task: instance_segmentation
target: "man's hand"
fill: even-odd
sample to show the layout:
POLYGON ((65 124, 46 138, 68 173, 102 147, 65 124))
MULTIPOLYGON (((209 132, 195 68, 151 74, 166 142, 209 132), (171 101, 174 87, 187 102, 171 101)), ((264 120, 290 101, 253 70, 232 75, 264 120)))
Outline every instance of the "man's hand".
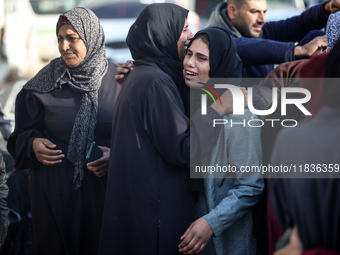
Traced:
POLYGON ((330 14, 332 14, 339 11, 340 9, 340 0, 332 0, 326 4, 325 7, 325 11, 330 14))
POLYGON ((315 38, 308 43, 302 46, 296 46, 294 50, 294 53, 295 57, 309 57, 322 52, 322 48, 325 47, 323 48, 327 47, 326 35, 322 36, 320 36, 315 38))
POLYGON ((58 164, 62 162, 62 158, 64 158, 64 155, 61 150, 56 150, 56 145, 51 142, 50 140, 43 138, 35 138, 32 143, 32 147, 38 161, 47 166, 52 165, 58 164))
POLYGON ((213 234, 213 232, 210 226, 203 218, 199 218, 199 219, 192 223, 180 239, 182 240, 182 241, 178 247, 179 247, 179 252, 183 253, 184 254, 197 254, 202 251, 213 234))
POLYGON ((98 146, 103 152, 103 156, 100 158, 94 161, 87 163, 87 166, 88 170, 92 171, 97 177, 102 177, 106 175, 108 171, 108 165, 110 154, 110 148, 102 146, 98 146))
POLYGON ((123 86, 124 82, 128 75, 131 70, 133 70, 133 61, 127 61, 126 63, 122 63, 118 68, 117 66, 116 72, 115 79, 120 86, 123 86))

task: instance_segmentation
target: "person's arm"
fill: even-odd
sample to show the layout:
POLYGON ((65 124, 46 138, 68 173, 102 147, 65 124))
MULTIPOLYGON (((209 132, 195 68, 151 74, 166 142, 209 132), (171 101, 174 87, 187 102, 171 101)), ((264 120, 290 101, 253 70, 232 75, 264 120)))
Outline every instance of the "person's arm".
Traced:
MULTIPOLYGON (((261 173, 252 173, 238 172, 233 186, 228 192, 227 196, 208 214, 202 217, 210 224, 216 236, 220 234, 242 217, 258 202, 264 187, 264 182, 261 173)), ((235 166, 239 170, 243 169, 240 167, 249 166, 260 166, 262 160, 261 137, 261 129, 247 125, 239 127, 235 126, 231 127, 228 136, 228 164, 235 166)), ((235 122, 242 122, 244 119, 246 122, 252 118, 258 118, 247 109, 244 116, 239 116, 233 115, 232 119, 235 122)))
POLYGON ((213 119, 221 119, 220 114, 210 107, 207 107, 207 115, 201 115, 199 110, 189 119, 185 114, 183 103, 176 87, 170 77, 157 80, 154 85, 149 87, 145 100, 144 109, 144 128, 150 139, 155 147, 162 156, 165 159, 171 164, 183 167, 189 167, 192 160, 200 158, 207 153, 211 149, 219 134, 220 126, 213 128, 213 119))
POLYGON ((0 248, 1 248, 5 240, 7 234, 7 230, 9 225, 9 218, 8 220, 9 208, 7 207, 7 203, 5 199, 7 198, 8 194, 8 187, 6 183, 6 169, 2 153, 0 152, 0 248))
MULTIPOLYGON (((236 176, 235 181, 231 189, 227 192, 226 196, 215 208, 192 224, 181 238, 184 241, 179 245, 180 251, 190 254, 196 254, 202 250, 212 235, 218 236, 225 231, 244 216, 258 201, 265 185, 260 172, 251 174, 239 172, 236 176)), ((262 156, 261 149, 260 128, 248 127, 242 128, 232 127, 228 137, 227 153, 228 163, 224 162, 220 165, 226 165, 230 164, 240 170, 242 166, 260 166, 262 156), (235 148, 242 148, 241 150, 235 148)), ((251 116, 249 110, 246 115, 240 118, 234 116, 233 121, 239 122, 251 116)), ((217 163, 212 161, 211 166, 217 163)))
POLYGON ((280 64, 284 62, 289 62, 299 58, 309 57, 315 54, 322 52, 322 48, 327 47, 326 36, 320 36, 315 38, 308 43, 304 45, 300 46, 295 46, 295 42, 287 42, 277 41, 270 39, 252 38, 248 38, 244 37, 234 38, 237 47, 237 51, 242 61, 243 67, 271 64, 280 64))
POLYGON ((38 147, 43 150, 48 146, 52 146, 50 142, 44 139, 43 132, 44 123, 43 122, 44 110, 40 103, 32 94, 32 92, 22 89, 19 93, 16 100, 15 115, 15 129, 8 139, 7 148, 9 152, 15 161, 14 167, 17 169, 25 169, 30 168, 33 163, 37 161, 37 159, 33 147, 33 141, 35 140, 38 147))
POLYGON ((294 50, 294 55, 296 58, 300 58, 309 57, 323 52, 323 48, 326 48, 327 46, 326 35, 322 36, 319 36, 315 38, 308 43, 304 45, 300 46, 296 46, 294 50))
POLYGON ((243 67, 258 65, 273 64, 279 64, 284 62, 288 62, 294 60, 294 52, 295 44, 292 42, 281 42, 267 39, 239 37, 240 38, 234 38, 237 48, 237 52, 241 59, 243 67))
POLYGON ((302 13, 298 16, 296 16, 283 20, 264 23, 262 38, 269 39, 284 42, 298 42, 307 35, 307 33, 311 31, 316 29, 320 29, 325 27, 328 19, 329 14, 325 8, 328 8, 329 1, 316 5, 307 9, 302 13))

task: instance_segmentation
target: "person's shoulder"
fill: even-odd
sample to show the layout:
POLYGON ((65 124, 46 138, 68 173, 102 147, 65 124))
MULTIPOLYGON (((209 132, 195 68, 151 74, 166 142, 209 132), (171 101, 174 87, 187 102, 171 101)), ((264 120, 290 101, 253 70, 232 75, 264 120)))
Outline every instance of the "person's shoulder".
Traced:
POLYGON ((154 63, 144 63, 136 66, 131 74, 135 74, 133 78, 137 80, 140 83, 146 83, 150 85, 164 85, 175 84, 171 76, 164 71, 154 63))
POLYGON ((111 71, 112 72, 116 72, 116 69, 120 66, 116 63, 115 63, 108 61, 108 72, 111 71))
POLYGON ((119 64, 108 61, 108 65, 107 72, 105 74, 103 78, 103 80, 108 79, 112 80, 113 79, 114 81, 114 76, 115 76, 117 72, 117 68, 119 67, 119 64))
POLYGON ((225 10, 226 12, 227 8, 227 3, 223 1, 218 3, 213 11, 220 11, 225 10))
POLYGON ((99 90, 100 93, 109 94, 111 94, 111 96, 118 94, 121 89, 121 88, 115 79, 115 76, 117 72, 116 70, 119 66, 118 64, 110 62, 108 62, 108 69, 105 75, 103 76, 99 90))

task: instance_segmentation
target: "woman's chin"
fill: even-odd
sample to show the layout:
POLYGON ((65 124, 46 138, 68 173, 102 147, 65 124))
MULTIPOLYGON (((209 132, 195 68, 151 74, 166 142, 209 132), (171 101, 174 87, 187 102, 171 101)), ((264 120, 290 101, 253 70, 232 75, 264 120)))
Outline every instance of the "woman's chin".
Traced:
POLYGON ((202 82, 201 84, 200 79, 195 78, 193 79, 185 79, 185 83, 188 87, 193 88, 203 87, 202 82))
POLYGON ((192 83, 191 80, 187 79, 185 79, 185 82, 186 86, 191 87, 192 83))

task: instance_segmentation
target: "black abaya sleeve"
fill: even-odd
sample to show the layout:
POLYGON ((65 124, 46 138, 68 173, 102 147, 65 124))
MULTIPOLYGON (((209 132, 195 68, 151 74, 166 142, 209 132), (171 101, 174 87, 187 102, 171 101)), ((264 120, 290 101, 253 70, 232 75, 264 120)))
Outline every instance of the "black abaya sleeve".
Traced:
POLYGON ((43 137, 43 130, 44 126, 43 122, 44 116, 44 110, 40 102, 33 96, 31 91, 29 91, 22 89, 18 95, 16 100, 15 111, 15 127, 14 131, 10 136, 8 140, 7 147, 10 154, 11 154, 15 161, 14 167, 17 169, 26 169, 30 167, 35 159, 34 153, 32 149, 32 143, 35 138, 39 137, 43 137))
POLYGON ((178 92, 172 91, 177 89, 175 86, 165 85, 167 81, 160 80, 155 86, 151 86, 147 94, 147 98, 144 111, 144 127, 157 150, 162 155, 165 160, 174 165, 189 167, 194 159, 200 159, 210 151, 218 138, 221 126, 212 129, 213 119, 221 119, 220 115, 210 107, 208 107, 207 116, 202 116, 199 111, 192 116, 191 120, 186 117, 181 99, 178 92))

